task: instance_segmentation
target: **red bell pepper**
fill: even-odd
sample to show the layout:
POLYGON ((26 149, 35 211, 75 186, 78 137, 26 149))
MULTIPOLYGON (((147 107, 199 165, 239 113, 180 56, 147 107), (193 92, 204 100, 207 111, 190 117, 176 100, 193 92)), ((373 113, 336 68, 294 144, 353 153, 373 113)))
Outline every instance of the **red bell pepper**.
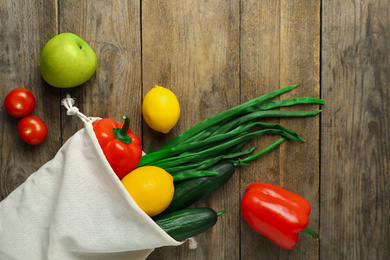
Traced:
POLYGON ((287 249, 293 249, 297 243, 299 238, 299 233, 303 231, 310 234, 314 237, 318 237, 318 233, 314 231, 307 229, 311 207, 307 200, 300 196, 275 185, 263 183, 254 183, 248 186, 241 202, 241 213, 245 221, 256 231, 265 236, 281 247, 287 249))
POLYGON ((115 120, 107 118, 99 120, 93 123, 93 129, 100 145, 106 158, 116 175, 121 179, 135 168, 138 164, 142 156, 142 151, 140 138, 129 129, 130 121, 128 117, 124 115, 125 123, 118 124, 115 120))

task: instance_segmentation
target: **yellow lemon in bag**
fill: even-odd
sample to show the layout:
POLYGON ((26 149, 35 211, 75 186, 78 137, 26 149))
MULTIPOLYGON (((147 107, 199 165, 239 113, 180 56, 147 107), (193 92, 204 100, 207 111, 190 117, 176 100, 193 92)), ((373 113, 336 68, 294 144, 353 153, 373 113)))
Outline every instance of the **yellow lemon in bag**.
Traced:
POLYGON ((180 106, 177 98, 173 92, 166 88, 159 86, 153 88, 146 94, 142 104, 142 111, 143 117, 148 126, 156 131, 163 133, 167 133, 175 126, 179 119, 180 115, 180 106))
POLYGON ((121 182, 137 204, 145 213, 151 217, 158 215, 166 209, 170 204, 173 198, 174 190, 173 177, 162 168, 154 166, 143 166, 134 170, 121 179, 121 182))

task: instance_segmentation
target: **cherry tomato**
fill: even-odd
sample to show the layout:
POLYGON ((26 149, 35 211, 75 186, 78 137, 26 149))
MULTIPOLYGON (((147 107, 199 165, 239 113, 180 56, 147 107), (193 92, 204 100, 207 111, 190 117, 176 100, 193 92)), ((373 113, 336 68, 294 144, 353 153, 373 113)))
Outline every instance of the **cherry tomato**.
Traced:
POLYGON ((19 135, 23 141, 30 144, 35 145, 39 144, 43 142, 47 136, 48 132, 48 129, 46 125, 39 117, 32 115, 25 117, 19 121, 18 126, 18 131, 19 135))
POLYGON ((7 113, 14 117, 19 118, 24 117, 30 114, 33 110, 35 108, 36 102, 34 95, 28 90, 24 88, 16 88, 9 92, 4 101, 4 106, 7 113))

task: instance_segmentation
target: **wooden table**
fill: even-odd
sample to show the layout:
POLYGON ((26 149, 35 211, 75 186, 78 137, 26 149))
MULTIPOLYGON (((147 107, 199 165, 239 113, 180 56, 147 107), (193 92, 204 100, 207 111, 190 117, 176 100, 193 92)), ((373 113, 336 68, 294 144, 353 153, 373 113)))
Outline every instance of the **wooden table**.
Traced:
MULTIPOLYGON (((303 96, 319 97, 326 100, 326 105, 302 105, 284 110, 298 109, 309 110, 322 109, 322 113, 316 117, 286 119, 272 118, 264 121, 284 125, 299 133, 307 143, 285 142, 275 150, 252 162, 251 168, 241 168, 224 187, 195 205, 229 210, 213 228, 196 237, 200 247, 192 251, 186 245, 156 249, 149 259, 390 259, 390 147, 389 143, 390 113, 389 107, 390 57, 390 2, 385 0, 341 1, 298 0, 261 1, 257 0, 209 1, 115 1, 33 0, 19 1, 1 0, 0 5, 0 95, 2 100, 11 89, 23 87, 33 91, 38 103, 33 114, 41 117, 49 127, 48 139, 39 146, 31 146, 22 142, 15 131, 18 120, 9 116, 2 106, 0 116, 0 200, 4 198, 23 182, 26 178, 54 156, 67 139, 84 126, 81 121, 65 115, 65 110, 59 103, 67 93, 76 98, 78 107, 87 116, 111 117, 119 121, 124 113, 131 116, 131 129, 141 137, 145 150, 153 139, 157 148, 202 120, 267 92, 296 83, 302 86, 280 97, 285 98, 303 96), (260 181, 279 185, 306 198, 312 206, 309 228, 320 231, 320 239, 316 240, 302 233, 295 250, 288 251, 280 248, 254 231, 245 223, 240 214, 240 201, 248 184, 260 181), (73 89, 57 89, 46 84, 40 75, 38 63, 41 50, 47 41, 60 32, 73 32, 85 40, 96 52, 98 59, 98 70, 87 83, 73 89), (163 135, 150 130, 142 119, 141 104, 144 96, 155 84, 170 88, 178 97, 182 111, 178 124, 169 134, 163 135)), ((258 145, 260 150, 276 140, 276 136, 263 136, 252 141, 250 145, 258 145)))

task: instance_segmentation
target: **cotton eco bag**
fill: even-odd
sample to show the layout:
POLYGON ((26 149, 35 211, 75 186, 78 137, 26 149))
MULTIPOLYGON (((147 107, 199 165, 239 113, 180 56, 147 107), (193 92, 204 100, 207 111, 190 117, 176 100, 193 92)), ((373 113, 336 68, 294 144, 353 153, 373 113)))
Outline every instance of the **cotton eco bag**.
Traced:
POLYGON ((75 101, 68 96, 62 103, 68 108, 68 115, 78 115, 84 122, 84 127, 71 137, 60 149, 53 159, 45 164, 33 174, 21 185, 5 198, 0 204, 0 259, 4 260, 13 259, 59 259, 63 260, 72 259, 94 260, 101 259, 107 260, 126 259, 144 259, 157 247, 179 245, 183 242, 176 241, 166 233, 148 216, 139 208, 111 168, 104 155, 95 136, 92 123, 99 118, 88 118, 77 110, 73 105, 75 101))

